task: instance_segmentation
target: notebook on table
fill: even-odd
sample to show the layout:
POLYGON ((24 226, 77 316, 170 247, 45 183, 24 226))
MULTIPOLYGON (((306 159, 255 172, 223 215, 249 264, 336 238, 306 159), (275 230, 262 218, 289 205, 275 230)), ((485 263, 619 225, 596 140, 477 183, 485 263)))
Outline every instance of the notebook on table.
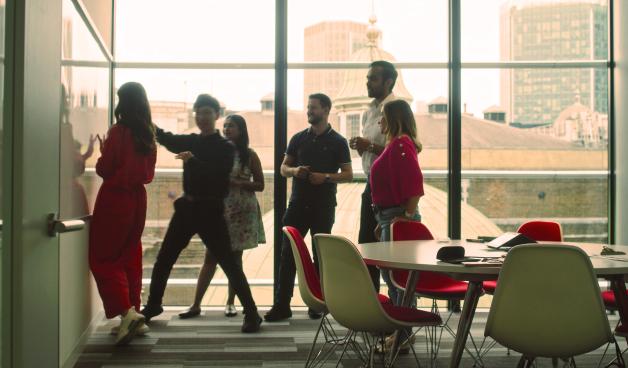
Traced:
POLYGON ((487 243, 487 246, 492 249, 508 251, 508 250, 517 245, 537 242, 520 233, 514 232, 506 232, 493 240, 487 243))

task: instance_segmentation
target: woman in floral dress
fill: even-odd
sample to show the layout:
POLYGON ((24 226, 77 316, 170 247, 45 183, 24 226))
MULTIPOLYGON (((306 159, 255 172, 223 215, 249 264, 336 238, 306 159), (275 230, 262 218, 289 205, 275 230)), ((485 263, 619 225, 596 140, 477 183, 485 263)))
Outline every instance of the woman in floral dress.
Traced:
MULTIPOLYGON (((230 192, 225 201, 225 215, 228 227, 232 249, 241 265, 244 250, 254 248, 260 243, 265 243, 265 237, 260 208, 254 192, 264 191, 264 178, 260 160, 258 156, 249 146, 249 137, 245 119, 239 115, 230 115, 225 118, 223 129, 224 136, 236 146, 236 153, 231 174, 230 192)), ((198 278, 194 302, 188 310, 179 314, 180 318, 192 318, 200 315, 201 310, 200 305, 203 297, 215 273, 217 262, 211 252, 206 251, 205 259, 198 278)), ((225 309, 225 316, 232 317, 238 314, 234 305, 235 297, 235 292, 229 284, 228 297, 225 309)))

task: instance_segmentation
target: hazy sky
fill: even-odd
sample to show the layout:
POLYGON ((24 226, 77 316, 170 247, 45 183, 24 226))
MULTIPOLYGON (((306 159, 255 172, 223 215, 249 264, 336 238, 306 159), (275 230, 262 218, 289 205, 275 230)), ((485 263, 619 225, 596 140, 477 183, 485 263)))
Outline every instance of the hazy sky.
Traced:
MULTIPOLYGON (((128 0, 118 0, 116 4, 116 60, 121 61, 200 62, 257 62, 272 63, 274 58, 275 4, 273 0, 128 0)), ((305 27, 327 20, 348 20, 366 23, 373 10, 378 20, 376 25, 383 33, 382 48, 392 54, 399 62, 447 62, 447 0, 319 0, 315 2, 302 0, 288 0, 288 58, 293 62, 303 61, 303 35, 305 27)), ((274 90, 274 70, 155 70, 117 69, 116 86, 130 80, 143 82, 152 100, 192 101, 198 93, 208 92, 214 94, 231 109, 258 109, 261 97, 274 90)), ((462 0, 462 49, 464 61, 499 61, 499 17, 501 5, 508 0, 462 0)), ((463 72, 462 95, 469 111, 479 116, 484 109, 499 102, 499 70, 468 70, 463 72)), ((416 101, 428 101, 447 94, 447 70, 401 70, 404 81, 416 101)), ((288 104, 291 109, 302 109, 303 75, 302 70, 289 70, 288 104)))

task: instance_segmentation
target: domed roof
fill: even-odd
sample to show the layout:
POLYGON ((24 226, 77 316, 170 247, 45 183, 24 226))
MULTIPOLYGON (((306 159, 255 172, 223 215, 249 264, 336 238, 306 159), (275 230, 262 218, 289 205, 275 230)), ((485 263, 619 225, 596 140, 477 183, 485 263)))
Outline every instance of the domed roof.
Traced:
POLYGON ((562 122, 568 119, 576 118, 579 114, 583 113, 588 114, 592 114, 593 110, 588 106, 584 105, 580 102, 580 96, 576 94, 576 99, 575 103, 567 107, 561 111, 558 117, 554 122, 562 122))
MULTIPOLYGON (((334 101, 334 106, 339 109, 351 105, 368 105, 373 100, 368 95, 366 87, 366 75, 363 69, 350 69, 346 71, 343 84, 338 95, 334 101)), ((368 44, 364 47, 359 49, 351 55, 350 61, 358 63, 368 62, 368 63, 379 60, 383 60, 395 63, 395 59, 391 54, 378 47, 378 41, 382 32, 375 27, 376 18, 373 14, 369 19, 370 24, 367 30, 368 44)), ((398 99, 402 99, 410 102, 414 99, 405 86, 400 70, 393 92, 398 99)))
POLYGON ((270 102, 268 101, 274 102, 275 94, 274 92, 269 92, 269 93, 263 96, 260 100, 262 102, 270 102))
POLYGON ((439 105, 443 104, 447 105, 448 104, 448 100, 447 98, 443 96, 440 96, 436 98, 428 103, 428 105, 439 105))
POLYGON ((487 108, 488 109, 483 110, 483 113, 505 113, 505 108, 504 110, 501 106, 495 105, 493 105, 487 108))

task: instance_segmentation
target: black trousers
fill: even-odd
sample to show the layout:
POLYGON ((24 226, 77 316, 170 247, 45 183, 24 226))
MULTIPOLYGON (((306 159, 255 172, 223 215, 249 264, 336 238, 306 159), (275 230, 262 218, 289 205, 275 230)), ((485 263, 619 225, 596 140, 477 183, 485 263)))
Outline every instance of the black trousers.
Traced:
MULTIPOLYGON (((316 234, 321 233, 330 234, 335 220, 335 205, 313 205, 296 202, 290 202, 283 219, 283 226, 292 226, 298 229, 303 238, 309 231, 312 237, 316 234)), ((296 273, 296 267, 291 247, 289 241, 284 234, 282 241, 282 246, 280 262, 278 286, 275 297, 276 304, 283 307, 288 307, 292 298, 296 273)), ((313 258, 315 264, 318 270, 318 258, 315 250, 313 250, 313 258)))
POLYGON ((224 205, 222 201, 191 201, 185 198, 179 198, 174 202, 175 212, 170 222, 154 266, 151 278, 150 291, 147 304, 153 306, 160 306, 171 270, 182 250, 186 248, 193 235, 198 234, 205 245, 216 259, 236 293, 244 309, 244 313, 256 313, 257 309, 247 280, 241 265, 237 261, 231 249, 229 236, 226 222, 224 218, 224 205))
MULTIPOLYGON (((374 232, 377 224, 372 206, 372 199, 370 186, 368 177, 364 192, 362 194, 359 235, 358 242, 361 243, 377 242, 374 232)), ((376 291, 379 292, 380 288, 380 270, 375 266, 367 265, 368 270, 376 291)))

